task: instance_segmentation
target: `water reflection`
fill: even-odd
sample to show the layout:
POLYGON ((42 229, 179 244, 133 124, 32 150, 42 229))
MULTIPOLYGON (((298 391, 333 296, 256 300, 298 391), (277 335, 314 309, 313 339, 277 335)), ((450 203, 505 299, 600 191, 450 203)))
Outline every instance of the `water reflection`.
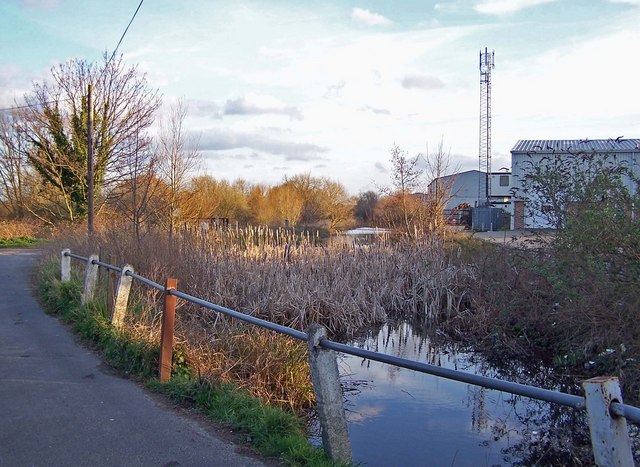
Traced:
MULTIPOLYGON (((345 393, 349 427, 355 461, 370 466, 420 465, 439 466, 518 465, 545 464, 580 465, 590 457, 589 440, 581 415, 570 409, 440 378, 356 357, 341 355, 339 362, 342 379, 348 389, 345 393)), ((492 365, 480 356, 445 344, 416 330, 409 322, 384 325, 377 333, 351 343, 358 347, 454 369, 566 391, 576 389, 565 385, 544 367, 528 368, 511 361, 500 367, 492 365)))

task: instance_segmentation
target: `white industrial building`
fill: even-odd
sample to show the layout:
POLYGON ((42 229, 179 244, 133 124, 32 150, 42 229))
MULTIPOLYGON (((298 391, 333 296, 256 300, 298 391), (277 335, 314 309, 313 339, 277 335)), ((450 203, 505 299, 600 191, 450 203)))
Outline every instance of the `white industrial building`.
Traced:
MULTIPOLYGON (((640 139, 628 139, 618 138, 603 140, 519 140, 511 151, 511 172, 493 172, 490 176, 490 202, 492 207, 503 209, 511 214, 511 229, 538 228, 551 228, 546 219, 527 205, 527 200, 523 191, 523 181, 536 165, 550 163, 556 158, 580 157, 582 155, 590 155, 603 158, 608 164, 623 165, 629 169, 632 175, 624 175, 622 181, 631 194, 635 194, 637 187, 633 177, 640 179, 640 139)), ((445 209, 453 209, 465 203, 472 207, 482 206, 485 202, 484 196, 486 179, 484 172, 470 170, 435 179, 429 186, 430 192, 437 187, 449 189, 450 197, 445 209)), ((536 195, 529 193, 529 197, 536 195)))
MULTIPOLYGON (((624 175, 621 180, 632 195, 636 193, 636 184, 632 178, 640 176, 640 139, 628 139, 619 138, 603 140, 519 140, 511 151, 512 165, 512 188, 514 195, 511 206, 512 220, 512 228, 516 229, 529 228, 547 228, 552 227, 540 214, 531 209, 523 192, 523 181, 536 165, 550 164, 557 158, 579 157, 583 155, 591 155, 603 158, 607 164, 616 165, 623 165, 628 168, 632 175, 624 175)), ((530 198, 535 194, 528 194, 530 198)))

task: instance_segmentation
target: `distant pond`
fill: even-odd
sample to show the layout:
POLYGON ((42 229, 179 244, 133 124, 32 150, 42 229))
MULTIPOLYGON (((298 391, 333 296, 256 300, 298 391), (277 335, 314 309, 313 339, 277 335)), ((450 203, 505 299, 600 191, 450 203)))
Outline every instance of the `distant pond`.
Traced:
MULTIPOLYGON (((347 389, 345 393, 349 431, 355 462, 368 466, 473 466, 530 465, 537 462, 569 465, 578 453, 589 455, 590 450, 588 434, 585 430, 582 415, 571 409, 424 374, 356 357, 338 354, 341 378, 347 389)), ((493 367, 480 355, 440 343, 436 345, 434 340, 407 322, 385 325, 370 336, 350 343, 358 347, 472 373, 565 391, 578 389, 559 382, 550 370, 543 367, 525 368, 512 362, 500 369, 493 367)))

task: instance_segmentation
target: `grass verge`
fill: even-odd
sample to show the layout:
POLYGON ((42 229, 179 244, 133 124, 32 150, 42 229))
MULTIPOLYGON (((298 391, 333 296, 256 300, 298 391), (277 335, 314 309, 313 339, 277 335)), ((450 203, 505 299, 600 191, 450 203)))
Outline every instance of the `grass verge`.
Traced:
POLYGON ((174 364, 180 367, 179 375, 166 384, 160 383, 156 377, 159 359, 159 343, 142 340, 125 331, 119 331, 112 327, 107 317, 107 308, 105 304, 97 301, 84 305, 79 304, 82 285, 80 277, 74 276, 70 282, 61 282, 58 278, 58 263, 52 260, 43 263, 40 268, 37 283, 39 295, 48 312, 59 316, 66 322, 94 348, 102 352, 106 360, 116 368, 142 381, 151 389, 165 394, 175 401, 192 405, 212 419, 223 423, 246 434, 251 445, 263 456, 277 458, 288 465, 321 466, 333 466, 338 465, 327 458, 323 451, 311 445, 307 440, 304 421, 300 416, 280 408, 268 406, 246 392, 228 384, 217 384, 195 377, 181 357, 181 352, 174 353, 174 364))
POLYGON ((34 246, 40 243, 42 241, 31 237, 23 236, 22 237, 6 238, 0 238, 0 248, 12 248, 29 247, 34 246))

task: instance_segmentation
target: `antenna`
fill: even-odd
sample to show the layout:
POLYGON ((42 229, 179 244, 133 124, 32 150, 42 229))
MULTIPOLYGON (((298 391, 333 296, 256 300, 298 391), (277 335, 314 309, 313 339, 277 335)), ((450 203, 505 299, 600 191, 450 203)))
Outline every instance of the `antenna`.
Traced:
POLYGON ((490 204, 490 185, 491 163, 491 71, 495 65, 495 51, 489 52, 485 46, 484 52, 480 50, 479 60, 480 78, 480 119, 479 142, 479 169, 480 173, 478 204, 479 206, 485 202, 488 207, 490 204))

